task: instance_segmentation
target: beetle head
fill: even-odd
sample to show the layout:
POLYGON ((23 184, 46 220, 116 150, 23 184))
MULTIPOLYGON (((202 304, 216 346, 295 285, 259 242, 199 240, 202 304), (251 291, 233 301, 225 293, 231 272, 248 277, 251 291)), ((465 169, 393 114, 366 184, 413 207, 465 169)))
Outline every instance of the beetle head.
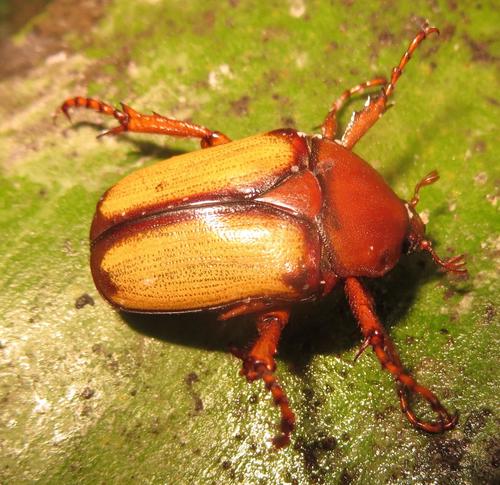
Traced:
POLYGON ((409 220, 409 224, 404 247, 407 254, 419 251, 428 251, 435 263, 440 266, 446 271, 464 275, 468 273, 465 267, 465 259, 464 254, 443 260, 433 250, 431 241, 425 238, 425 233, 426 227, 420 216, 416 210, 416 206, 420 200, 419 191, 422 187, 433 184, 439 179, 438 171, 433 171, 428 174, 420 181, 416 185, 412 199, 404 204, 408 212, 409 220))

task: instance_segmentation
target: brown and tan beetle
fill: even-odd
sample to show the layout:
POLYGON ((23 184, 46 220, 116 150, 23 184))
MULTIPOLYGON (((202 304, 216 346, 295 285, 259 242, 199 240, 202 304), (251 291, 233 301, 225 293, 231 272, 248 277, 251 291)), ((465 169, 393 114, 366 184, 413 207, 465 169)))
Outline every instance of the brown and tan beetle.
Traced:
POLYGON ((324 298, 338 282, 343 284, 350 306, 364 337, 360 352, 370 345, 380 362, 395 378, 402 410, 413 426, 428 432, 440 432, 454 427, 458 419, 446 410, 435 395, 406 372, 390 339, 376 315, 373 301, 360 279, 381 277, 393 268, 404 252, 427 251, 436 263, 448 272, 466 273, 463 255, 444 260, 438 257, 425 237, 425 226, 415 209, 419 199, 419 189, 436 181, 438 172, 431 172, 418 183, 411 201, 405 202, 396 195, 377 171, 352 151, 356 143, 382 115, 406 64, 421 42, 430 34, 438 32, 434 27, 424 26, 411 42, 389 79, 375 78, 345 91, 333 104, 321 128, 321 135, 307 135, 292 129, 281 129, 235 141, 223 134, 198 125, 165 117, 158 114, 144 115, 125 105, 119 110, 98 100, 76 96, 66 100, 59 109, 67 115, 70 107, 88 108, 116 118, 120 124, 103 134, 135 132, 200 138, 203 150, 177 156, 133 172, 108 190, 99 200, 90 231, 92 273, 97 289, 113 305, 123 311, 173 313, 212 310, 223 320, 246 314, 254 314, 259 336, 248 352, 237 353, 243 360, 242 374, 250 381, 262 378, 281 411, 281 434, 273 440, 278 448, 289 443, 296 419, 287 398, 275 375, 275 356, 280 335, 287 323, 294 304, 324 298), (341 138, 336 140, 336 114, 350 97, 379 86, 379 93, 368 100, 363 109, 355 113, 341 138), (409 404, 410 392, 423 397, 437 415, 437 422, 423 421, 416 417, 409 404))

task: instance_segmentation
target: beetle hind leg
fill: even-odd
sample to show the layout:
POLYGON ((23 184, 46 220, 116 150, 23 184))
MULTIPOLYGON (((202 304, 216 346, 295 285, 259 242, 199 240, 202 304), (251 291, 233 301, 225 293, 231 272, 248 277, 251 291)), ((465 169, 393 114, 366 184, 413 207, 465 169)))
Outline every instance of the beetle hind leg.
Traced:
POLYGON ((458 419, 456 415, 451 415, 443 406, 435 395, 428 389, 420 384, 410 375, 404 369, 392 342, 375 314, 373 302, 367 291, 356 278, 348 277, 345 283, 345 291, 353 313, 358 321, 365 340, 360 350, 363 351, 367 346, 371 346, 382 366, 392 374, 397 382, 401 408, 403 412, 412 425, 426 432, 436 433, 451 429, 456 425, 458 419), (433 411, 438 415, 438 422, 428 422, 417 418, 410 406, 408 397, 409 393, 418 395, 428 402, 433 411))
POLYGON ((277 449, 288 445, 290 441, 290 435, 294 428, 295 422, 295 416, 289 404, 288 399, 282 387, 278 382, 274 372, 276 368, 274 357, 282 330, 288 322, 289 316, 289 310, 277 310, 263 313, 258 316, 257 325, 258 337, 249 352, 244 352, 233 350, 233 354, 243 360, 243 365, 240 372, 250 383, 261 378, 264 382, 267 390, 271 392, 274 402, 280 408, 281 418, 280 428, 281 434, 273 438, 273 443, 277 449))
POLYGON ((73 108, 83 108, 90 109, 109 116, 112 116, 118 121, 119 125, 104 132, 97 137, 108 135, 116 135, 125 132, 150 133, 181 137, 200 138, 202 148, 223 144, 231 141, 229 137, 217 131, 213 131, 203 126, 188 122, 165 117, 155 112, 151 115, 141 114, 125 104, 121 102, 122 110, 117 109, 110 105, 99 100, 91 98, 77 96, 66 100, 60 107, 58 111, 62 112, 70 120, 69 110, 73 108))

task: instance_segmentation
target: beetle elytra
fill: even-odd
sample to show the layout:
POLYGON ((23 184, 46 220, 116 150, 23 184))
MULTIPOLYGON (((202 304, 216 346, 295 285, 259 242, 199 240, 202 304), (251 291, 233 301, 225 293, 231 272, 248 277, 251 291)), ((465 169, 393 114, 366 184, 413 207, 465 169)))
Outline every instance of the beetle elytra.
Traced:
POLYGON ((380 174, 352 151, 358 141, 382 115, 398 81, 412 54, 426 37, 438 29, 426 25, 417 33, 388 80, 378 77, 347 90, 333 103, 321 127, 321 135, 306 135, 291 129, 281 129, 232 142, 225 134, 189 122, 176 120, 156 114, 143 115, 122 103, 122 111, 92 98, 74 97, 66 100, 59 109, 69 117, 69 108, 88 108, 116 118, 120 124, 103 134, 135 132, 200 138, 203 150, 177 156, 133 172, 108 190, 99 200, 90 231, 92 276, 99 291, 113 306, 126 311, 175 313, 191 311, 214 310, 222 321, 244 314, 255 315, 258 337, 249 351, 236 353, 243 361, 241 373, 250 381, 263 379, 281 413, 280 434, 273 440, 277 448, 288 444, 295 424, 295 417, 287 398, 275 375, 275 356, 280 335, 287 323, 294 303, 318 300, 328 294, 336 284, 342 282, 350 306, 364 337, 359 354, 370 345, 380 362, 395 378, 402 411, 415 427, 428 432, 439 432, 453 428, 458 419, 445 409, 436 396, 404 370, 393 344, 376 315, 373 302, 361 279, 381 277, 394 267, 404 252, 426 251, 445 271, 466 274, 464 255, 441 260, 425 237, 425 226, 416 210, 420 189, 438 180, 437 172, 431 172, 418 183, 410 202, 402 201, 386 183, 380 174), (352 96, 374 87, 380 89, 351 120, 341 138, 335 139, 337 113, 352 96), (431 422, 419 419, 409 405, 410 394, 420 395, 428 403, 439 419, 431 422))

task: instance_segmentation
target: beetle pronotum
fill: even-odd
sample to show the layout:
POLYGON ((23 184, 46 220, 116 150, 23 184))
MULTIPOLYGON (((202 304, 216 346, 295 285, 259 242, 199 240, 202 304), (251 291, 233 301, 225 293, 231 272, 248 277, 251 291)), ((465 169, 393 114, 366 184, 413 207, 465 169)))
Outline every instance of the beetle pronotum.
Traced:
POLYGON ((306 135, 291 129, 281 129, 232 142, 225 134, 192 123, 165 117, 156 113, 144 115, 122 103, 122 111, 92 98, 74 97, 66 100, 59 109, 69 117, 69 108, 84 107, 113 117, 120 123, 103 135, 136 132, 200 138, 203 150, 174 157, 134 172, 109 189, 99 200, 90 233, 92 274, 97 288, 110 303, 124 311, 173 313, 214 309, 221 321, 245 314, 254 314, 259 336, 249 351, 235 352, 243 361, 241 373, 250 381, 262 378, 281 412, 281 434, 273 440, 277 447, 288 445, 296 418, 275 375, 275 356, 280 335, 288 321, 293 303, 316 300, 327 295, 337 283, 342 282, 351 308, 364 337, 359 353, 371 345, 382 366, 394 376, 402 410, 414 427, 429 432, 439 432, 453 428, 458 420, 446 410, 435 395, 406 372, 390 339, 376 315, 373 302, 360 278, 381 277, 395 266, 403 252, 426 251, 443 270, 461 274, 467 273, 463 255, 444 260, 440 259, 425 236, 425 226, 416 210, 420 189, 439 179, 435 170, 419 181, 410 202, 401 200, 370 165, 352 152, 353 147, 386 110, 387 102, 412 54, 427 36, 439 30, 425 25, 411 42, 389 79, 378 77, 347 90, 333 103, 321 127, 321 135, 306 135), (378 95, 370 97, 362 110, 355 113, 341 138, 336 140, 337 113, 352 96, 374 87, 379 87, 378 95), (439 418, 435 423, 419 419, 409 405, 409 393, 418 394, 427 401, 439 418))

